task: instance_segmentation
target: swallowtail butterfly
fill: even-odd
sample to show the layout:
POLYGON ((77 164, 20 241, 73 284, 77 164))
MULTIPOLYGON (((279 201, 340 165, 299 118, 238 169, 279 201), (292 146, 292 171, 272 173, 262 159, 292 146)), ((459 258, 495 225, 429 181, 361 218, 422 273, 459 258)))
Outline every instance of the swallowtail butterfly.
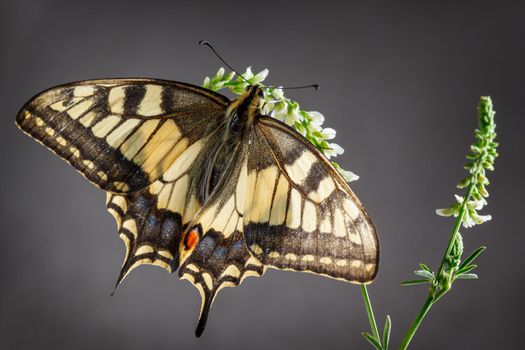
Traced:
POLYGON ((186 83, 152 79, 107 79, 81 81, 52 88, 36 96, 23 106, 15 121, 21 130, 43 144, 74 167, 92 183, 107 193, 107 208, 116 220, 119 234, 126 247, 126 256, 116 286, 135 268, 144 264, 157 265, 190 281, 201 292, 202 304, 196 335, 202 334, 215 294, 224 287, 238 286, 247 276, 262 276, 267 267, 313 273, 359 284, 373 281, 377 271, 379 248, 374 226, 362 205, 342 177, 326 158, 299 133, 279 121, 261 114, 262 87, 249 85, 244 94, 233 101, 215 92, 186 83))

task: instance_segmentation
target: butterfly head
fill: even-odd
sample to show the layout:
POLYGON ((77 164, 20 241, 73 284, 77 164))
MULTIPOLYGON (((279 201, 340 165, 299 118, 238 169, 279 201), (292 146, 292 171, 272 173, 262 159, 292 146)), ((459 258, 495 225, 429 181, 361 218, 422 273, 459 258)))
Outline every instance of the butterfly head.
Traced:
POLYGON ((245 89, 245 93, 238 98, 238 100, 241 100, 241 107, 248 109, 260 109, 265 96, 264 91, 262 86, 255 84, 253 85, 248 85, 245 89))
POLYGON ((243 131, 248 126, 252 125, 256 116, 261 114, 262 104, 265 96, 263 88, 259 85, 248 85, 244 93, 236 99, 230 103, 226 113, 226 117, 230 126, 230 130, 234 131, 243 131))

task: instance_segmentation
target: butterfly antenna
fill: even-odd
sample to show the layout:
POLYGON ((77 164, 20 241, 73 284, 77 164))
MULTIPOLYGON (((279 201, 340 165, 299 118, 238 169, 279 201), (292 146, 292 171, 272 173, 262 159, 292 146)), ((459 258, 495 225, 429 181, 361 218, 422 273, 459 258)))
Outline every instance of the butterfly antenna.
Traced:
POLYGON ((229 69, 234 72, 250 85, 252 84, 226 62, 214 48, 208 41, 204 40, 200 40, 199 43, 199 45, 209 47, 213 52, 229 69))
POLYGON ((320 87, 319 84, 313 84, 309 85, 299 86, 285 87, 269 86, 265 86, 261 88, 266 89, 272 88, 275 89, 280 89, 284 90, 286 89, 288 90, 293 89, 297 89, 314 88, 315 90, 319 90, 320 87))

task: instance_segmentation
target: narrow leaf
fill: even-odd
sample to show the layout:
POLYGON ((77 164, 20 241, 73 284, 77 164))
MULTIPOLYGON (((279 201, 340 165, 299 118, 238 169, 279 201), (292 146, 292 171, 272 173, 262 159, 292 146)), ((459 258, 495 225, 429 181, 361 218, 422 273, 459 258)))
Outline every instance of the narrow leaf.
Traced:
POLYGON ((381 344, 370 334, 365 332, 362 333, 362 334, 368 342, 369 342, 378 350, 382 350, 381 344))
POLYGON ((471 265, 469 265, 457 270, 456 273, 456 275, 464 274, 469 272, 476 268, 478 266, 474 264, 471 265))
POLYGON ((415 280, 408 280, 401 283, 402 286, 416 285, 419 284, 427 284, 431 282, 427 279, 417 279, 415 280))
POLYGON ((418 270, 414 272, 417 275, 428 279, 429 280, 433 280, 435 278, 433 274, 425 270, 418 270))
POLYGON ((424 263, 420 263, 420 267, 424 270, 425 270, 433 274, 432 270, 425 264, 424 263))
POLYGON ((486 248, 485 246, 481 246, 472 252, 461 264, 458 269, 460 270, 464 267, 468 265, 480 255, 486 248))
POLYGON ((389 342, 391 330, 391 319, 389 315, 387 315, 383 332, 382 343, 383 341, 383 349, 386 350, 388 349, 389 342))
POLYGON ((476 274, 470 273, 465 273, 467 274, 462 274, 457 276, 456 279, 458 279, 473 280, 478 279, 478 276, 476 274))

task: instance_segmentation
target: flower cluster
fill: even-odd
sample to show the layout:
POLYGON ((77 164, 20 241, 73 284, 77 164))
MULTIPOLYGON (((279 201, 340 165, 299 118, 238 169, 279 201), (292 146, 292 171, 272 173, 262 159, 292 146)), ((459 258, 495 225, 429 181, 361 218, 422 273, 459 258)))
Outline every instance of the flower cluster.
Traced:
MULTIPOLYGON (((336 132, 333 128, 322 128, 325 119, 323 115, 316 111, 305 111, 301 109, 298 103, 284 96, 283 90, 277 87, 269 87, 264 89, 265 97, 263 103, 263 113, 279 120, 294 128, 306 138, 322 153, 329 159, 341 154, 345 151, 338 145, 328 141, 335 138, 336 132)), ((247 86, 255 84, 264 86, 261 82, 265 80, 269 72, 267 68, 255 75, 249 66, 243 74, 244 80, 240 76, 235 79, 235 72, 225 74, 225 70, 221 67, 213 78, 206 77, 202 85, 204 87, 214 91, 226 88, 238 95, 244 93, 247 86)), ((357 180, 359 177, 350 171, 344 170, 335 162, 331 162, 334 166, 348 182, 357 180)))
POLYGON ((494 141, 496 136, 494 119, 495 113, 492 106, 492 100, 488 97, 482 97, 478 106, 478 127, 475 131, 475 142, 471 147, 471 152, 466 158, 470 161, 464 166, 470 174, 458 183, 457 187, 461 189, 466 188, 466 197, 455 195, 456 202, 447 208, 435 210, 437 214, 443 216, 451 216, 458 217, 442 263, 436 274, 424 264, 420 264, 421 270, 414 271, 418 279, 405 281, 402 285, 427 284, 432 285, 431 292, 432 300, 437 300, 451 289, 452 283, 457 279, 477 279, 477 274, 471 273, 477 266, 473 262, 486 247, 480 247, 475 250, 462 263, 461 260, 464 249, 462 237, 459 231, 460 224, 467 228, 491 220, 491 215, 480 215, 477 211, 487 204, 486 198, 489 194, 486 189, 489 182, 486 176, 486 170, 494 170, 493 164, 495 159, 498 155, 496 151, 498 143, 494 141))
POLYGON ((467 188, 467 194, 466 198, 455 194, 456 202, 447 208, 435 210, 437 214, 443 216, 453 216, 458 217, 463 211, 463 226, 467 228, 487 221, 491 219, 491 215, 479 215, 477 211, 483 208, 487 203, 485 198, 489 196, 486 186, 490 183, 485 175, 487 170, 494 170, 493 164, 498 155, 496 150, 498 143, 494 141, 496 136, 495 130, 496 126, 494 120, 495 113, 493 109, 490 97, 482 97, 478 107, 479 126, 475 131, 475 142, 471 147, 471 152, 466 158, 470 161, 465 165, 465 169, 469 171, 469 175, 459 182, 457 186, 459 189, 467 188))

